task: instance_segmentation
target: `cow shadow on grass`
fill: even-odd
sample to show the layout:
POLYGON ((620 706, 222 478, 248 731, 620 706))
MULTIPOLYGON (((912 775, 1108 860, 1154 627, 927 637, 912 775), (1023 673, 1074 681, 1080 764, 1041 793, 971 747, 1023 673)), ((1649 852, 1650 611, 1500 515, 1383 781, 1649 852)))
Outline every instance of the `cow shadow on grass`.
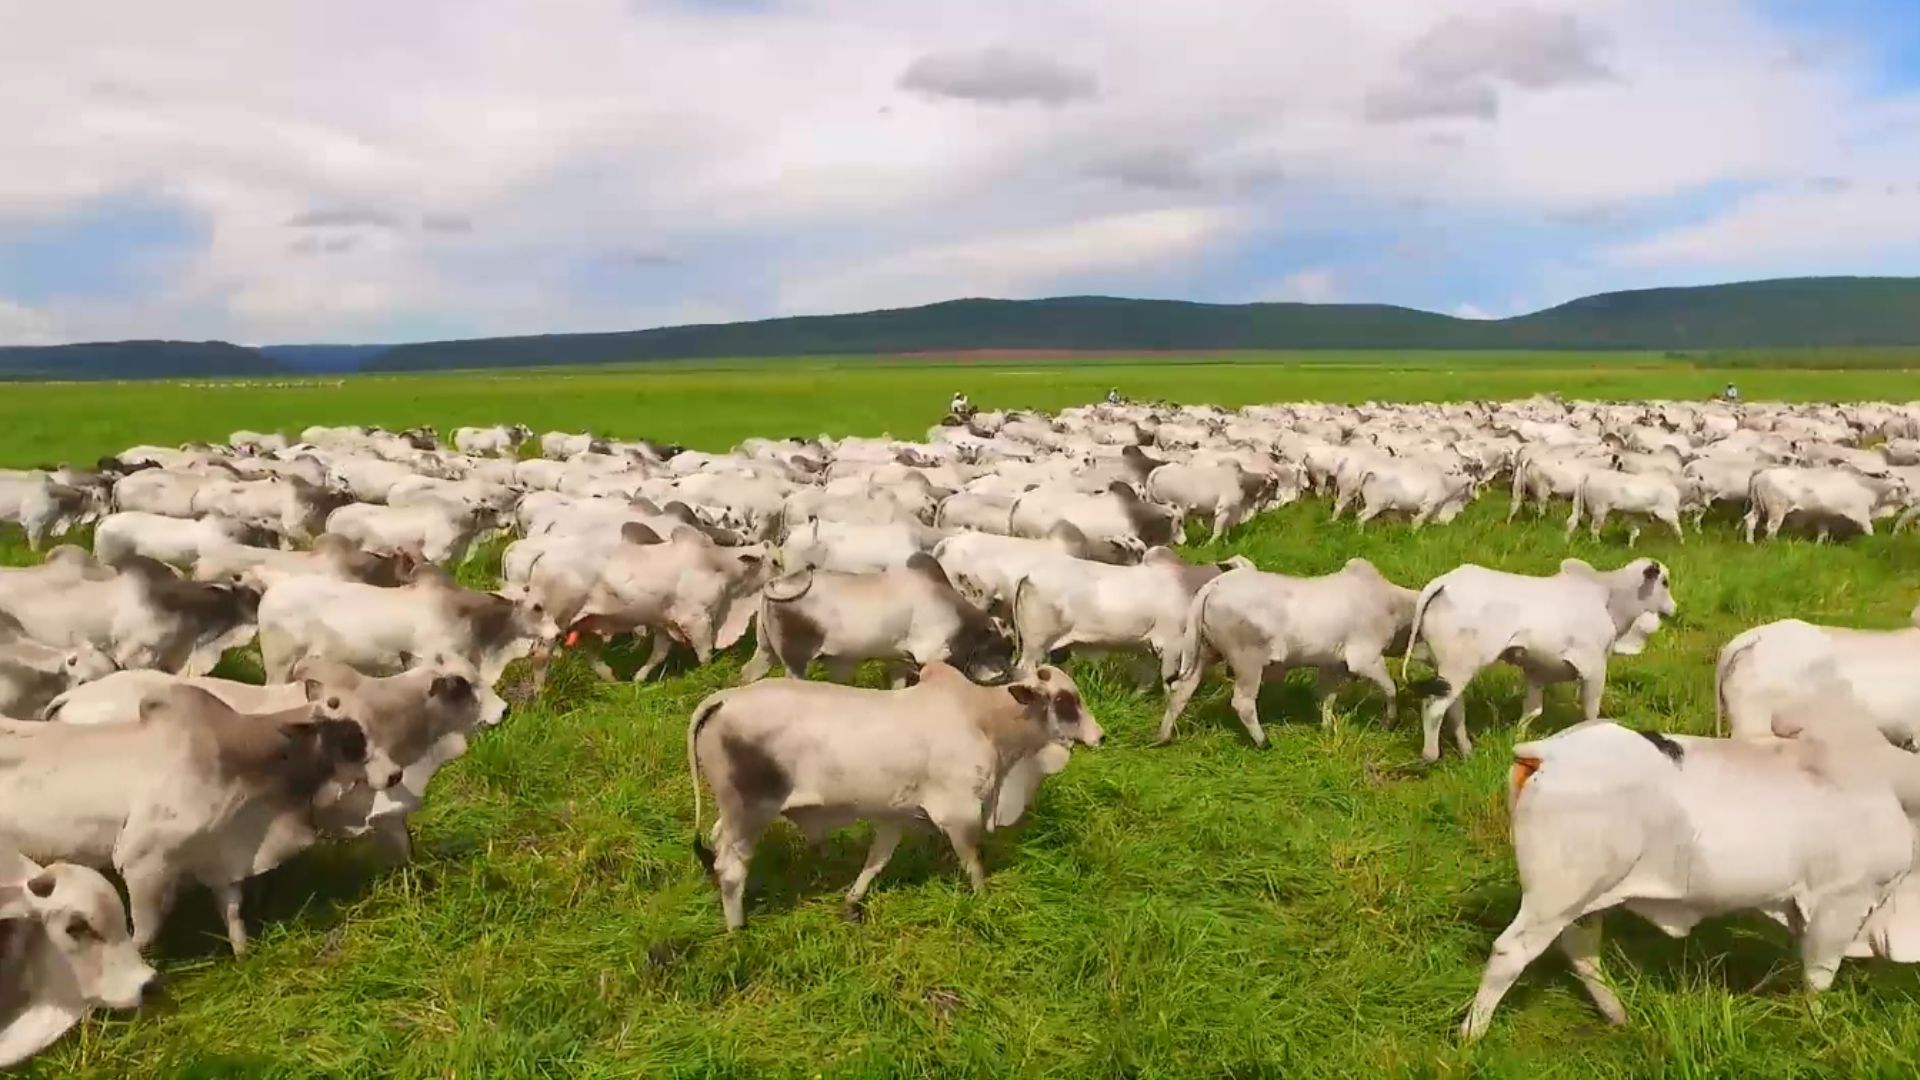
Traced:
MULTIPOLYGON (((370 839, 320 843, 274 870, 249 880, 243 888, 243 915, 251 947, 282 930, 329 931, 342 923, 351 908, 369 895, 383 878, 404 872, 413 875, 413 891, 424 894, 435 891, 452 864, 462 863, 479 850, 479 845, 455 839, 416 845, 413 861, 403 866, 391 864, 370 839)), ((151 958, 162 964, 231 959, 232 954, 213 893, 196 885, 184 885, 176 895, 164 927, 152 949, 151 958)))
MULTIPOLYGON (((1603 912, 1603 963, 1608 980, 1623 994, 1639 985, 1665 994, 1696 990, 1703 981, 1737 995, 1785 997, 1801 994, 1803 983, 1797 942, 1785 928, 1760 914, 1742 913, 1713 918, 1698 925, 1685 938, 1674 938, 1622 907, 1603 912)), ((1500 933, 1505 930, 1520 906, 1520 890, 1509 882, 1491 883, 1464 894, 1458 908, 1460 920, 1471 925, 1482 965, 1500 933)), ((1548 988, 1572 987, 1586 1000, 1558 947, 1552 947, 1534 962, 1512 989, 1501 1008, 1522 1007, 1535 993, 1548 988)))
MULTIPOLYGON (((1418 730, 1420 699, 1401 688, 1389 702, 1378 689, 1355 678, 1343 682, 1332 694, 1335 724, 1360 724, 1385 730, 1418 730)), ((1315 674, 1309 669, 1290 671, 1283 680, 1263 682, 1257 700, 1257 713, 1263 729, 1314 728, 1321 724, 1320 702, 1315 690, 1315 674)), ((1220 732, 1246 738, 1244 728, 1231 704, 1232 677, 1223 664, 1212 669, 1176 724, 1176 738, 1182 733, 1217 728, 1220 732)), ((1156 708, 1164 708, 1164 698, 1154 702, 1156 708)))
MULTIPOLYGON (((798 829, 783 821, 769 827, 753 856, 748 897, 749 917, 790 912, 819 899, 831 899, 837 904, 859 875, 873 834, 869 825, 851 826, 833 833, 819 848, 811 847, 798 829)), ((948 880, 961 890, 968 889, 967 878, 944 835, 929 826, 910 826, 884 872, 875 880, 866 899, 868 905, 888 893, 911 890, 933 881, 948 880)), ((1014 859, 1015 838, 1010 830, 998 830, 981 838, 981 855, 990 880, 997 869, 1006 868, 1014 859)))

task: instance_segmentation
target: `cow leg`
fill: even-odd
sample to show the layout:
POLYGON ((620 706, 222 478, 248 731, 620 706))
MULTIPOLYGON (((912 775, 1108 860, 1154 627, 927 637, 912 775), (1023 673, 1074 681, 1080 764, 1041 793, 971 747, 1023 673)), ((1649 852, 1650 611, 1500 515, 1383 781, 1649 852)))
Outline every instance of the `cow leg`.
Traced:
POLYGON ((1630 549, 1636 546, 1638 537, 1642 531, 1641 526, 1636 520, 1629 525, 1628 545, 1630 549))
POLYGON ((1786 518, 1791 511, 1785 510, 1776 513, 1769 509, 1767 513, 1766 530, 1766 538, 1771 541, 1775 539, 1786 518))
POLYGON ((636 683, 647 682, 667 660, 672 648, 672 638, 670 634, 657 629, 650 632, 652 644, 648 656, 640 668, 636 670, 630 681, 636 683))
POLYGON ((1334 699, 1336 693, 1346 679, 1340 670, 1329 667, 1318 667, 1316 671, 1315 692, 1322 730, 1332 729, 1335 720, 1334 699))
POLYGON ((1544 684, 1535 679, 1531 674, 1526 674, 1523 704, 1523 710, 1515 725, 1516 737, 1523 736, 1528 730, 1533 719, 1541 715, 1544 709, 1544 684))
POLYGON ((946 815, 935 821, 946 836, 968 876, 973 892, 978 893, 985 889, 985 870, 979 851, 979 843, 982 830, 977 806, 965 812, 946 815))
POLYGON ((230 946, 236 957, 243 956, 247 951, 248 937, 241 911, 242 905, 242 882, 228 882, 211 887, 220 909, 230 946))
POLYGON ((403 813, 393 813, 376 818, 373 824, 373 831, 378 849, 391 865, 402 865, 410 862, 412 854, 412 841, 407 816, 403 813))
POLYGON ((773 815, 762 813, 758 807, 746 806, 738 814, 721 817, 715 844, 714 872, 721 896, 724 919, 729 930, 738 930, 744 926, 744 894, 751 856, 758 839, 773 815))
POLYGON ((846 895, 843 908, 846 917, 850 922, 859 919, 863 902, 874 879, 882 872, 892 857, 903 834, 903 827, 897 822, 877 821, 874 826, 873 838, 860 873, 846 895))
POLYGON ((736 685, 743 685, 766 677, 771 672, 774 662, 774 653, 768 638, 766 627, 766 620, 763 619, 759 631, 756 635, 756 649, 747 664, 743 666, 736 685))
POLYGON ((1464 736, 1464 708, 1461 700, 1467 686, 1478 670, 1478 666, 1470 667, 1462 666, 1441 667, 1439 676, 1443 689, 1440 695, 1429 700, 1423 708, 1423 759, 1431 763, 1440 757, 1439 737, 1443 718, 1459 717, 1455 722, 1457 731, 1464 736))
MULTIPOLYGON (((598 635, 583 635, 581 653, 588 665, 603 682, 618 682, 617 674, 606 660, 604 651, 608 640, 598 635)), ((638 640, 649 640, 650 636, 643 628, 635 634, 638 640)), ((544 678, 536 682, 536 689, 543 688, 544 678)))
POLYGON ((1820 993, 1830 987, 1849 946, 1853 943, 1880 898, 1864 891, 1825 897, 1818 908, 1808 916, 1799 941, 1805 981, 1810 991, 1820 993))
POLYGON ((1862 517, 1850 519, 1859 526, 1863 534, 1870 537, 1875 535, 1873 524, 1870 516, 1862 516, 1862 517))
POLYGON ((1892 534, 1897 534, 1904 530, 1920 513, 1920 507, 1908 507, 1897 517, 1894 524, 1890 530, 1892 534))
POLYGON ((1264 665, 1257 663, 1243 665, 1233 662, 1234 680, 1231 701, 1233 708, 1256 747, 1266 747, 1267 741, 1257 711, 1257 696, 1263 680, 1264 665))
POLYGON ((1680 543, 1685 544, 1685 532, 1680 519, 1677 515, 1662 515, 1657 519, 1673 530, 1680 543))
POLYGON ((1579 672, 1579 687, 1584 722, 1589 724, 1597 722, 1600 716, 1601 701, 1605 685, 1606 671, 1604 663, 1596 668, 1579 672))
POLYGON ((1826 544, 1829 539, 1830 527, 1827 521, 1823 517, 1816 526, 1816 544, 1826 544))
POLYGON ((171 905, 175 884, 171 872, 163 866, 133 865, 120 870, 127 886, 133 928, 132 941, 138 951, 145 952, 157 937, 171 905))
POLYGON ((1230 526, 1232 514, 1230 508, 1223 507, 1215 511, 1212 521, 1212 530, 1208 543, 1217 543, 1222 537, 1230 526))
POLYGON ((1379 516, 1385 508, 1381 505, 1368 502, 1363 505, 1361 509, 1355 516, 1356 530, 1363 531, 1366 523, 1379 516))
POLYGON ((1457 748, 1464 759, 1472 754, 1472 743, 1467 728, 1464 700, 1457 697, 1447 712, 1447 718, 1457 748))
POLYGON ((1521 910, 1495 942, 1473 1003, 1461 1027, 1461 1038, 1465 1041, 1474 1041, 1484 1034, 1496 1007, 1528 965, 1542 954, 1573 923, 1576 910, 1545 912, 1534 909, 1523 895, 1521 910))
POLYGON ((1384 696, 1382 719, 1384 727, 1392 727, 1396 721, 1395 708, 1397 701, 1397 689, 1393 681, 1386 662, 1382 655, 1359 656, 1350 654, 1346 659, 1346 666, 1350 673, 1366 680, 1379 689, 1384 696))
POLYGON ((1759 509, 1756 504, 1750 507, 1747 513, 1742 520, 1745 542, 1752 545, 1755 541, 1754 536, 1756 527, 1758 523, 1759 509))
POLYGON ((259 641, 262 660, 263 680, 266 685, 282 684, 289 681, 292 668, 299 658, 291 643, 277 634, 261 634, 259 641))
POLYGON ((1600 967, 1600 949, 1602 937, 1602 914, 1595 913, 1573 921, 1561 932, 1557 941, 1571 968, 1607 1022, 1617 1026, 1626 1023, 1625 1011, 1617 996, 1607 984, 1600 967))
POLYGON ((1190 670, 1182 674, 1169 686, 1166 706, 1161 725, 1155 741, 1155 745, 1165 745, 1173 741, 1175 723, 1186 708, 1204 677, 1212 658, 1208 647, 1203 641, 1200 645, 1200 652, 1190 670))

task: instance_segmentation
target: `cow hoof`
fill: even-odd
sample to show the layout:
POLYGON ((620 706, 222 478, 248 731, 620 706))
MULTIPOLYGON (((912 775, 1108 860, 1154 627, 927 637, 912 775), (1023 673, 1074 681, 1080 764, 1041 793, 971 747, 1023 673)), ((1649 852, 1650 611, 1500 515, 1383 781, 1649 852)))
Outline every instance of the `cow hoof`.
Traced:
POLYGON ((842 916, 845 921, 850 924, 858 925, 864 922, 864 907, 860 902, 850 901, 843 904, 842 916))

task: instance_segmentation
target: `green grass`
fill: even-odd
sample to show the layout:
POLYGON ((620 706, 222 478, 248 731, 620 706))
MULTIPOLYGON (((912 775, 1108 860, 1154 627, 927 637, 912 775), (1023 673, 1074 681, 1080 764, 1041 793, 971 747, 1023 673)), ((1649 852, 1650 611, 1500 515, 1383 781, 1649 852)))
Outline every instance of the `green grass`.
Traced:
MULTIPOLYGON (((724 933, 716 896, 692 858, 683 726, 693 704, 738 671, 740 655, 645 686, 603 685, 571 659, 558 668, 545 701, 518 712, 442 775, 417 826, 418 860, 391 872, 360 846, 323 846, 268 877, 251 908, 257 950, 232 960, 205 894, 183 895, 161 952, 177 1005, 85 1025, 34 1065, 43 1076, 1140 1075, 1911 1076, 1920 1059, 1920 981, 1909 968, 1851 960, 1815 1010, 1805 1002, 1787 935, 1758 917, 1715 921, 1678 943, 1625 915, 1610 918, 1607 960, 1632 1018, 1626 1030, 1607 1030, 1557 959, 1542 959, 1507 999, 1483 1045, 1462 1049, 1452 1036, 1491 943, 1519 901, 1505 835, 1504 784, 1521 686, 1509 672, 1489 672, 1468 695, 1477 755, 1422 767, 1411 709, 1389 730, 1371 691, 1344 693, 1341 725, 1321 731, 1304 681, 1269 688, 1261 702, 1273 747, 1248 746, 1216 678, 1197 697, 1172 748, 1150 749, 1162 695, 1132 685, 1119 661, 1071 665, 1110 739, 1047 784, 1021 827, 989 838, 989 890, 974 897, 941 841, 912 837, 877 884, 863 925, 842 922, 838 900, 862 861, 865 828, 851 829, 815 856, 792 829, 776 825, 756 858, 746 931, 724 933)), ((1704 395, 1720 375, 1679 366, 1531 370, 1484 367, 1339 370, 1242 363, 1238 366, 634 373, 369 379, 313 390, 186 390, 169 386, 9 387, 0 414, 4 458, 91 457, 125 445, 319 421, 460 422, 507 418, 721 446, 750 432, 921 430, 958 386, 984 404, 1065 405, 1118 384, 1129 393, 1198 401, 1514 396, 1547 389, 1609 396, 1704 395)), ((1747 547, 1711 520, 1709 537, 1682 545, 1649 532, 1640 550, 1669 562, 1686 625, 1664 628, 1642 656, 1615 659, 1606 711, 1634 725, 1703 733, 1710 725, 1712 655, 1738 629, 1788 615, 1868 626, 1904 625, 1920 563, 1913 537, 1747 547)), ((1563 541, 1559 516, 1504 526, 1505 497, 1493 493, 1454 523, 1412 535, 1402 526, 1327 524, 1324 502, 1307 502, 1258 520, 1202 554, 1246 553, 1265 569, 1318 574, 1360 554, 1409 586, 1469 560, 1512 570, 1547 571, 1568 553, 1608 566, 1627 557, 1621 542, 1563 541)), ((1902 373, 1765 371, 1742 377, 1748 396, 1916 398, 1920 380, 1902 373)), ((1546 726, 1565 724, 1577 709, 1564 687, 1550 694, 1546 726)))

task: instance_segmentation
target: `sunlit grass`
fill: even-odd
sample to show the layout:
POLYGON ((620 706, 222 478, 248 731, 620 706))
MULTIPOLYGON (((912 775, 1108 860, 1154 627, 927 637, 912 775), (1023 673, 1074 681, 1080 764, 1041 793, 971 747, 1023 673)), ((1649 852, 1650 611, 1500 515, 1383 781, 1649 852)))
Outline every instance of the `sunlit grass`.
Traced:
MULTIPOLYGON (((1624 915, 1610 920, 1607 957, 1632 1023, 1608 1030, 1556 959, 1541 960, 1507 1000, 1483 1046, 1458 1048, 1452 1034, 1491 942, 1517 906, 1502 792, 1521 685, 1509 672, 1489 671, 1467 696, 1477 755, 1422 767, 1410 708, 1387 730, 1371 688, 1345 691, 1335 728, 1319 729, 1303 675, 1262 695, 1272 748, 1249 747, 1216 679, 1196 697, 1171 748, 1150 749, 1163 699, 1115 661, 1073 664, 1110 739, 1048 784, 1022 827, 989 838, 989 890, 975 898, 940 841, 910 838, 873 892, 864 924, 843 922, 839 897, 861 864, 865 829, 849 830, 815 855, 792 829, 775 827, 755 861, 747 930, 725 934, 716 897, 692 859, 683 733, 693 703, 735 675, 745 647, 715 665, 644 686, 601 684, 576 661, 562 661, 543 702, 519 710, 440 778, 417 825, 417 862, 390 872, 359 846, 321 847, 267 878, 251 910, 260 939, 244 961, 227 956, 208 897, 184 894, 161 952, 177 1005, 86 1025, 34 1065, 43 1076, 258 1075, 1283 1075, 1734 1076, 1908 1074, 1920 1053, 1920 980, 1905 967, 1850 961, 1816 1013, 1806 1004, 1786 934, 1761 918, 1716 921, 1679 943, 1624 915)), ((1670 372, 1301 373, 1248 367, 1047 372, 1044 378, 957 371, 598 377, 577 382, 378 379, 334 393, 264 392, 207 400, 151 387, 111 387, 76 433, 60 426, 92 388, 7 389, 0 457, 95 456, 127 444, 320 421, 457 422, 499 418, 722 445, 745 433, 920 430, 960 386, 984 404, 1066 404, 1118 384, 1131 393, 1234 402, 1302 397, 1496 396, 1597 385, 1613 396, 1702 393, 1694 374, 1670 372)), ((1615 659, 1605 711, 1634 725, 1705 733, 1711 723, 1711 662, 1718 645, 1747 625, 1790 615, 1868 626, 1904 625, 1920 578, 1914 537, 1745 546, 1722 520, 1703 538, 1645 537, 1639 551, 1668 561, 1685 624, 1662 629, 1644 655, 1615 659)), ((1305 502, 1255 521, 1204 554, 1246 553, 1266 570, 1321 574, 1360 554, 1408 586, 1466 562, 1545 572, 1570 553, 1607 567, 1629 557, 1622 544, 1561 539, 1562 514, 1504 525, 1505 498, 1492 493, 1448 527, 1328 524, 1325 503, 1305 502)), ((1753 373, 1748 392, 1912 397, 1920 379, 1753 373)), ((1567 723, 1577 709, 1565 688, 1550 692, 1546 727, 1567 723)))

